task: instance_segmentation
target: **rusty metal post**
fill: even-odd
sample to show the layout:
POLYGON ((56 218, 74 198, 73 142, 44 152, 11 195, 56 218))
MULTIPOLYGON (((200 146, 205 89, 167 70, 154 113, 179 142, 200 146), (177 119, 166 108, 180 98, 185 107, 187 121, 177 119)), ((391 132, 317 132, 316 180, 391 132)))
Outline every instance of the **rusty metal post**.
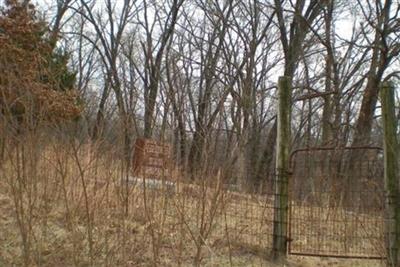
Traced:
POLYGON ((400 266, 400 198, 398 157, 398 143, 396 134, 397 130, 397 122, 395 114, 394 88, 391 84, 387 82, 381 88, 382 113, 384 133, 384 174, 386 197, 387 225, 387 265, 395 267, 400 266))
POLYGON ((288 233, 287 229, 288 223, 288 189, 289 167, 289 149, 291 137, 290 123, 291 117, 291 77, 284 76, 279 77, 278 86, 278 94, 279 98, 278 103, 278 113, 277 136, 276 159, 276 172, 274 184, 275 195, 274 210, 273 237, 273 259, 278 261, 285 258, 287 253, 287 249, 288 233))

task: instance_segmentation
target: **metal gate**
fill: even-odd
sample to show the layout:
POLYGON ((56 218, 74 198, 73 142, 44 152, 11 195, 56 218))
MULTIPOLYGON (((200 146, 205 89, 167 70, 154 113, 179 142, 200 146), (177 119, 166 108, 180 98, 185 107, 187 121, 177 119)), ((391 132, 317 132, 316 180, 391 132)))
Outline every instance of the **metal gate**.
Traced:
POLYGON ((383 157, 381 148, 375 147, 346 147, 342 148, 309 148, 296 150, 291 155, 290 160, 291 176, 289 185, 290 191, 288 235, 289 236, 288 249, 289 254, 296 255, 327 257, 360 258, 381 259, 385 258, 384 203, 383 164, 383 157))

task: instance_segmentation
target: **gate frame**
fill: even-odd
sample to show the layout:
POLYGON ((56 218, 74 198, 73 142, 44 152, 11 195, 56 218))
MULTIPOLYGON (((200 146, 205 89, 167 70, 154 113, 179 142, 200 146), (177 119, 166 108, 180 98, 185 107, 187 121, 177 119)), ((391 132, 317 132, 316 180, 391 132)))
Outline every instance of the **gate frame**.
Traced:
POLYGON ((377 260, 386 260, 388 256, 381 257, 371 256, 373 257, 363 256, 339 255, 333 255, 328 253, 324 254, 310 253, 292 252, 291 242, 293 241, 292 236, 292 231, 291 227, 292 223, 292 214, 293 210, 292 203, 292 190, 290 190, 293 181, 294 167, 294 161, 296 154, 301 152, 316 151, 341 151, 370 150, 376 150, 382 152, 385 150, 381 147, 377 146, 341 146, 339 147, 310 147, 302 148, 294 150, 290 153, 289 160, 289 183, 288 206, 289 206, 287 230, 288 237, 287 248, 288 255, 305 256, 315 257, 330 258, 339 258, 354 259, 377 260))

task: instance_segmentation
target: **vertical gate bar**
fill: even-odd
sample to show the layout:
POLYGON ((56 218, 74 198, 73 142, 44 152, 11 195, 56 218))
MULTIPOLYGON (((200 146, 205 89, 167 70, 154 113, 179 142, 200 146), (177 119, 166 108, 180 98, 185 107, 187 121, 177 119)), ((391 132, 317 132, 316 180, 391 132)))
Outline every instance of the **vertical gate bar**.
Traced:
POLYGON ((290 182, 293 181, 292 178, 293 173, 291 167, 290 169, 291 163, 290 161, 289 164, 289 177, 288 188, 289 186, 288 193, 288 210, 289 208, 287 231, 287 244, 288 254, 292 253, 291 252, 292 230, 291 226, 292 220, 293 213, 292 215, 293 210, 293 206, 292 208, 293 203, 292 202, 293 188, 292 189, 293 183, 290 182))

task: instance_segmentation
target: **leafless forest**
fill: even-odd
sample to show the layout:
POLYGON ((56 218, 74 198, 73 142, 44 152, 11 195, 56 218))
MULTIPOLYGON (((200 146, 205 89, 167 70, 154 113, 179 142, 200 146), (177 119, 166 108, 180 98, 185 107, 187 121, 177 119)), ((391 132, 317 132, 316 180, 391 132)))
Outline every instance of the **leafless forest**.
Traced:
MULTIPOLYGON (((381 149, 386 145, 399 152, 398 141, 388 142, 380 93, 388 86, 396 93, 387 110, 394 110, 393 124, 400 120, 400 0, 165 0, 0 0, 0 266, 284 266, 400 266, 400 251, 395 261, 386 248, 400 246, 400 197, 385 206, 385 197, 399 195, 398 157, 394 166, 384 164, 381 149), (157 177, 135 174, 139 139, 156 141, 169 146, 168 154, 157 177), (277 197, 280 189, 290 193, 285 199, 291 223, 282 217, 290 237, 288 250, 294 254, 281 261, 274 261, 277 197), (275 187, 279 182, 278 141, 286 140, 289 183, 284 187, 275 187), (280 78, 285 78, 290 98, 285 106, 278 108, 280 78), (288 139, 281 136, 278 110, 289 113, 288 139), (361 259, 307 258, 307 254, 356 257, 361 259), (383 211, 386 207, 398 225, 388 223, 383 211), (384 175, 390 175, 394 169, 396 183, 385 183, 384 175), (387 237, 384 230, 387 225, 396 233, 395 238, 387 237), (346 146, 358 149, 343 150, 346 146)), ((399 136, 396 124, 392 131, 399 136)))

